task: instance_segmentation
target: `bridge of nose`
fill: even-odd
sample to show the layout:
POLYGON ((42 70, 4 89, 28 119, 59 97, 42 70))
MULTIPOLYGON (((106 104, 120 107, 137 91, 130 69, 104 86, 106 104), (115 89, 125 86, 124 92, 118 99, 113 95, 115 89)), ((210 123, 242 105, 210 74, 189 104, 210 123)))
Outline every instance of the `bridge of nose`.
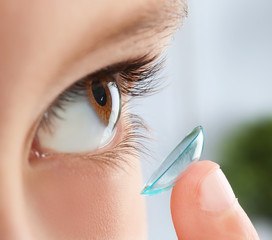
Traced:
POLYGON ((25 239, 32 240, 29 228, 27 213, 27 209, 24 194, 23 172, 25 165, 22 158, 23 136, 16 135, 16 126, 12 127, 12 123, 3 123, 3 117, 0 121, 0 192, 0 236, 1 240, 10 240, 25 239))

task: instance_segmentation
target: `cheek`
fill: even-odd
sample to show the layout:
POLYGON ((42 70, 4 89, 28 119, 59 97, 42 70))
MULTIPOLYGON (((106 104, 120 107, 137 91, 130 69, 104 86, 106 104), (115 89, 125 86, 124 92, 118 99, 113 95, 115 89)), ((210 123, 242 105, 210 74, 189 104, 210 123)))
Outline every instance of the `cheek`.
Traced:
MULTIPOLYGON (((133 239, 132 236, 136 239, 145 239, 146 231, 145 207, 143 199, 140 192, 142 186, 140 170, 139 166, 124 166, 124 170, 120 169, 114 169, 103 165, 99 166, 87 162, 78 164, 75 162, 69 162, 60 161, 49 168, 34 168, 27 174, 25 183, 30 211, 33 224, 35 223, 35 229, 39 229, 40 233, 44 236, 49 235, 51 239, 119 239, 133 239)), ((130 160, 135 162, 135 158, 130 160)))

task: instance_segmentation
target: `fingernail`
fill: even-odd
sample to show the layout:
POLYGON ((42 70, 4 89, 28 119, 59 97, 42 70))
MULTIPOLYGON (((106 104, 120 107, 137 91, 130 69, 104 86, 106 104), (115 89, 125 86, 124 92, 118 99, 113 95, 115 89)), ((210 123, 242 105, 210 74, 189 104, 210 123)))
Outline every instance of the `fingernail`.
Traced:
POLYGON ((202 181, 201 185, 200 186, 199 199, 201 207, 204 210, 215 212, 217 211, 221 211, 231 206, 235 200, 236 199, 233 191, 229 183, 221 169, 216 169, 216 170, 207 175, 202 181))

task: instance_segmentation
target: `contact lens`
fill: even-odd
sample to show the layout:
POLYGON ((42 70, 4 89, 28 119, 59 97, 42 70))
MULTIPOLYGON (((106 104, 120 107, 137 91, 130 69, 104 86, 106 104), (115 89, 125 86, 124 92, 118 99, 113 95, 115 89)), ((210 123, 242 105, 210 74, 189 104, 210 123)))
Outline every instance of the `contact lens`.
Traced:
POLYGON ((190 164, 199 160, 202 152, 204 140, 203 128, 200 125, 191 131, 176 147, 168 156, 162 163, 158 168, 152 175, 145 185, 141 193, 141 194, 148 195, 156 194, 169 189, 174 186, 181 172, 183 172, 190 164))

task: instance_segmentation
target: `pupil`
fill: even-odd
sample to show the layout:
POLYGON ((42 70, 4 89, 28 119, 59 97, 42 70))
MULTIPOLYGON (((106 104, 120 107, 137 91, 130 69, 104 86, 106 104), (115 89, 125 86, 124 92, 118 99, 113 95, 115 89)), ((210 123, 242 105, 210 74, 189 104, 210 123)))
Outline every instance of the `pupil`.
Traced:
POLYGON ((97 103, 101 106, 105 106, 107 101, 106 91, 103 85, 102 85, 99 83, 96 82, 92 83, 92 87, 91 85, 93 95, 97 103))

